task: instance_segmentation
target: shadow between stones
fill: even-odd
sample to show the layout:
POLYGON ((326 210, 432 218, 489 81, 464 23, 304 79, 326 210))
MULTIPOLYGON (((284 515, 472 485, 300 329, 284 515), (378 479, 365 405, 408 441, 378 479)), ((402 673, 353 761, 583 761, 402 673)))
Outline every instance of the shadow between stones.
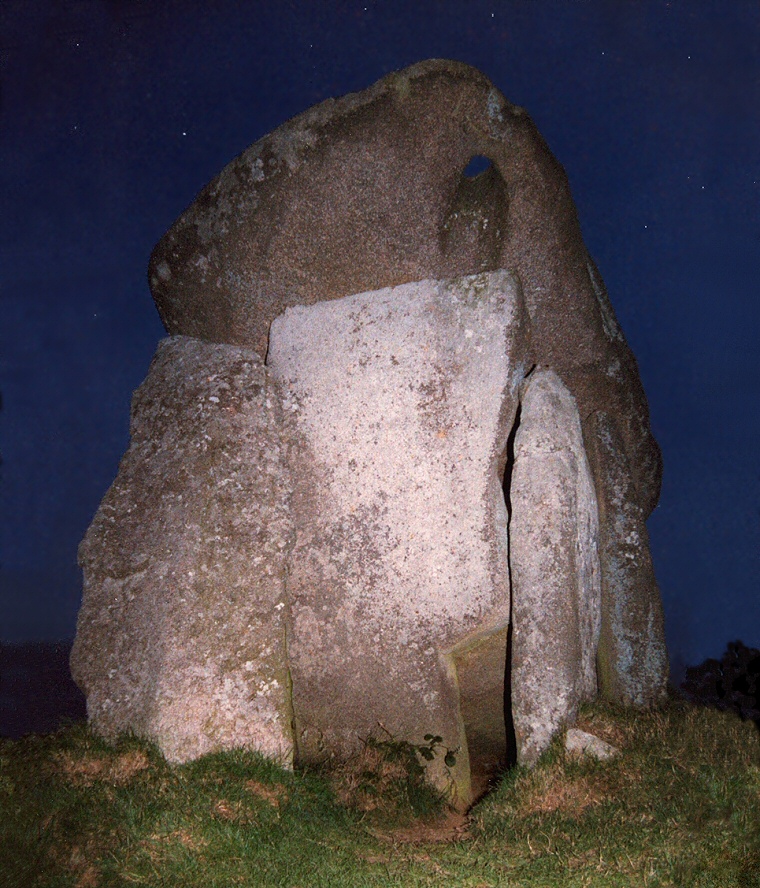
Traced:
MULTIPOLYGON (((490 791, 502 775, 517 764, 517 750, 512 707, 511 677, 512 639, 512 621, 507 626, 481 638, 454 654, 462 715, 470 762, 470 774, 473 803, 490 791)), ((511 515, 510 487, 514 460, 514 441, 520 418, 519 405, 514 424, 507 441, 506 458, 502 487, 509 522, 511 515)), ((510 612, 511 608, 512 587, 510 572, 510 612)))
MULTIPOLYGON (((505 671, 504 676, 504 704, 506 744, 505 771, 517 765, 517 745, 514 724, 512 705, 512 686, 511 677, 512 655, 513 623, 511 615, 507 635, 505 671)), ((512 516, 511 485, 515 456, 514 451, 516 434, 520 425, 521 415, 521 405, 518 403, 514 422, 507 441, 507 453, 502 488, 507 512, 508 534, 512 516)), ((513 586, 511 564, 511 550, 510 548, 509 575, 510 603, 510 616, 513 612, 513 586)))

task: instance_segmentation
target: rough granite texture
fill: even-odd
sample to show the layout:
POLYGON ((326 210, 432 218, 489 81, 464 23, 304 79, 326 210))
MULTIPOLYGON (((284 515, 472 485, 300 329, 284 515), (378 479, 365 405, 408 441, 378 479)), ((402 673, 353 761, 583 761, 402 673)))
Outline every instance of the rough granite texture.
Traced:
MULTIPOLYGON (((299 761, 310 764, 332 755, 342 759, 359 749, 360 739, 384 731, 421 745, 425 733, 439 734, 450 749, 461 749, 450 775, 441 775, 443 788, 453 779, 456 801, 472 802, 465 726, 462 720, 453 650, 507 627, 510 609, 506 508, 501 486, 508 436, 516 412, 518 387, 527 370, 529 334, 520 287, 507 272, 495 272, 451 282, 425 281, 286 310, 272 325, 268 363, 295 417, 293 513, 297 536, 288 583, 292 629, 288 646, 299 761)), ((485 682, 496 690, 482 705, 502 712, 506 648, 502 645, 495 676, 485 682)))
POLYGON ((574 723, 579 703, 597 697, 596 659, 600 628, 599 523, 595 490, 586 455, 575 400, 553 371, 536 369, 522 385, 519 425, 516 432, 510 492, 511 514, 509 526, 513 633, 511 691, 518 764, 533 765, 561 726, 574 723))
MULTIPOLYGON (((626 495, 646 519, 660 498, 661 454, 650 430, 648 408, 635 361, 616 319, 602 280, 584 244, 565 173, 524 110, 509 103, 481 71, 449 60, 428 60, 389 75, 362 92, 323 102, 294 118, 247 149, 207 185, 154 248, 148 276, 156 305, 168 330, 215 341, 246 344, 265 354, 271 322, 288 306, 308 304, 423 279, 445 279, 502 268, 512 270, 521 282, 533 332, 535 361, 554 370, 576 400, 585 440, 590 416, 600 410, 614 417, 629 480, 626 495), (473 178, 463 173, 473 155, 489 158, 491 167, 473 178)), ((604 596, 617 589, 606 610, 623 607, 631 613, 620 618, 647 639, 662 625, 636 622, 659 593, 655 585, 644 589, 648 552, 636 571, 620 573, 608 546, 601 551, 601 573, 618 577, 603 584, 604 596), (628 589, 619 585, 636 577, 628 589)), ((602 453, 592 467, 598 497, 605 500, 604 484, 616 470, 602 453)), ((630 703, 623 678, 603 683, 604 696, 630 703)), ((630 651, 637 670, 650 654, 650 640, 630 651)), ((667 665, 660 657, 655 666, 664 670, 652 688, 666 681, 667 665)), ((622 659, 614 657, 605 669, 626 668, 622 659)), ((664 651, 664 635, 651 642, 664 651)), ((642 698, 649 704, 660 698, 657 693, 642 698)))
POLYGON ((505 761, 505 692, 510 693, 520 761, 532 762, 555 728, 572 720, 578 701, 599 692, 609 699, 641 707, 663 698, 668 670, 661 605, 644 522, 660 496, 661 463, 638 370, 583 240, 564 172, 523 110, 510 104, 482 73, 459 62, 431 60, 390 75, 366 90, 313 107, 254 144, 208 184, 155 247, 148 272, 154 299, 172 339, 161 343, 147 379, 134 398, 131 447, 80 549, 86 587, 71 664, 94 727, 108 737, 125 728, 157 740, 170 760, 182 761, 215 749, 249 746, 286 762, 346 755, 361 737, 387 729, 412 743, 433 732, 460 751, 452 776, 436 761, 435 780, 453 777, 460 805, 505 761), (507 510, 501 488, 521 378, 536 365, 523 389, 514 465, 505 469, 513 552, 508 562, 507 510), (464 171, 476 154, 489 158, 492 166, 473 178, 464 171), (512 688, 505 680, 508 637, 512 639, 512 688), (510 567, 515 620, 508 631, 510 567))
POLYGON ((602 619, 598 661, 598 676, 601 696, 629 705, 643 706, 666 698, 669 668, 664 636, 664 613, 651 559, 645 513, 633 495, 631 474, 617 424, 609 414, 601 411, 588 418, 586 444, 589 461, 596 470, 600 521, 600 556, 606 568, 602 575, 602 619))
POLYGON ((600 760, 608 760, 619 754, 620 750, 616 747, 589 733, 573 728, 567 730, 565 742, 565 750, 572 756, 591 756, 600 760))
POLYGON ((582 422, 593 410, 605 409, 620 416, 624 446, 634 482, 632 490, 647 516, 658 500, 661 480, 660 451, 649 430, 648 408, 635 361, 620 330, 600 276, 585 247, 566 176, 525 111, 509 102, 481 72, 458 61, 428 60, 387 76, 364 91, 324 102, 295 117, 247 149, 206 186, 153 249, 148 282, 167 331, 249 346, 265 355, 270 324, 287 306, 312 303, 424 279, 445 279, 502 268, 511 270, 521 281, 534 332, 537 362, 553 368, 577 399, 582 422), (473 179, 463 174, 472 156, 489 157, 493 166, 473 179))
POLYGON ((128 729, 156 741, 169 761, 181 762, 214 750, 247 746, 288 764, 293 756, 290 697, 285 648, 285 569, 294 534, 289 514, 289 475, 285 467, 279 399, 258 355, 249 349, 211 344, 179 336, 161 342, 146 379, 133 398, 130 447, 79 549, 85 589, 71 661, 73 676, 86 695, 91 726, 108 738, 128 729))

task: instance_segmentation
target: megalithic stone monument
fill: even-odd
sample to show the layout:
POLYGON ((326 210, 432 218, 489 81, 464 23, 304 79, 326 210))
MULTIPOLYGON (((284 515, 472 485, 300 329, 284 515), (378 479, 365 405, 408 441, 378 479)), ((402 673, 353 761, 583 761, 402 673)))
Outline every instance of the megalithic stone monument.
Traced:
POLYGON ((438 756, 428 774, 464 808, 508 757, 507 740, 514 730, 516 760, 532 764, 562 724, 572 724, 580 701, 598 696, 639 707, 662 700, 668 675, 662 613, 644 522, 659 498, 661 462, 637 368, 581 234, 564 173, 525 112, 509 103, 481 72, 460 63, 434 59, 390 75, 363 92, 324 102, 284 124, 232 161, 202 192, 155 247, 148 272, 154 299, 168 332, 133 403, 130 448, 80 548, 84 591, 71 671, 86 694, 91 725, 107 737, 127 729, 156 740, 170 761, 186 761, 211 750, 247 746, 288 764, 349 757, 366 735, 385 731, 416 744, 433 733, 457 756, 448 768, 438 756), (491 162, 479 176, 465 172, 476 155, 491 162))

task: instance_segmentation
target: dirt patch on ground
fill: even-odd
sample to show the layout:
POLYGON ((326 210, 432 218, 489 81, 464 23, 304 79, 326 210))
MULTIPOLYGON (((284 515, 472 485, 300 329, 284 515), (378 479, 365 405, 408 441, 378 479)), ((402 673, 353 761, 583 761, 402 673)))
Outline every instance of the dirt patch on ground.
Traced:
POLYGON ((332 768, 329 775, 337 800, 343 805, 357 809, 363 812, 372 812, 387 807, 398 793, 393 791, 402 785, 410 778, 408 761, 389 755, 386 746, 368 743, 353 757, 346 762, 332 768))
POLYGON ((273 784, 267 785, 252 779, 246 781, 244 785, 247 790, 259 798, 267 802, 274 808, 278 808, 283 804, 287 803, 289 796, 289 792, 286 786, 282 784, 273 784))
POLYGON ((571 817, 580 817, 587 808, 602 804, 609 797, 610 788, 601 776, 595 775, 580 776, 571 778, 566 775, 560 762, 552 767, 540 772, 531 774, 521 792, 519 807, 519 815, 524 816, 540 813, 551 813, 557 811, 571 817))
POLYGON ((193 853, 200 853, 208 846, 209 842, 201 836, 195 835, 187 829, 177 829, 167 833, 154 833, 147 838, 140 841, 139 846, 141 851, 145 853, 153 864, 159 865, 174 853, 177 846, 193 853))
POLYGON ((232 801, 223 798, 215 801, 211 807, 211 814, 216 819, 242 824, 255 824, 257 819, 255 811, 239 801, 232 801))
POLYGON ((449 843, 467 840, 471 838, 469 831, 470 818, 466 815, 453 811, 449 811, 439 819, 432 821, 416 821, 398 828, 382 830, 370 830, 373 835, 383 841, 395 844, 430 844, 449 843))
POLYGON ((145 753, 135 750, 110 758, 91 756, 77 756, 68 752, 57 753, 54 757, 55 767, 63 773, 68 780, 78 786, 89 786, 98 780, 120 785, 124 785, 130 782, 134 776, 150 767, 149 759, 145 753))

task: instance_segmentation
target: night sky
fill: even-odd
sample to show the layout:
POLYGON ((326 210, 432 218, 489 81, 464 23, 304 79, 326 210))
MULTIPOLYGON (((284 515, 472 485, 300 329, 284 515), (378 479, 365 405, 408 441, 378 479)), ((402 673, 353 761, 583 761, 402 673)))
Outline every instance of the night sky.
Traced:
POLYGON ((75 551, 127 448, 130 395, 144 378, 158 339, 165 335, 149 293, 146 271, 150 249, 202 187, 234 156, 287 119, 328 97, 363 89, 388 72, 430 57, 453 58, 479 67, 511 101, 526 108, 568 174, 587 245, 605 279, 615 311, 639 364, 665 466, 661 503, 649 520, 652 550, 665 608, 669 652, 676 667, 719 655, 734 638, 760 648, 760 466, 757 459, 760 402, 760 3, 741 0, 611 0, 414 2, 395 0, 355 2, 214 2, 2 0, 0 4, 0 494, 0 642, 72 638, 82 589, 75 551))

